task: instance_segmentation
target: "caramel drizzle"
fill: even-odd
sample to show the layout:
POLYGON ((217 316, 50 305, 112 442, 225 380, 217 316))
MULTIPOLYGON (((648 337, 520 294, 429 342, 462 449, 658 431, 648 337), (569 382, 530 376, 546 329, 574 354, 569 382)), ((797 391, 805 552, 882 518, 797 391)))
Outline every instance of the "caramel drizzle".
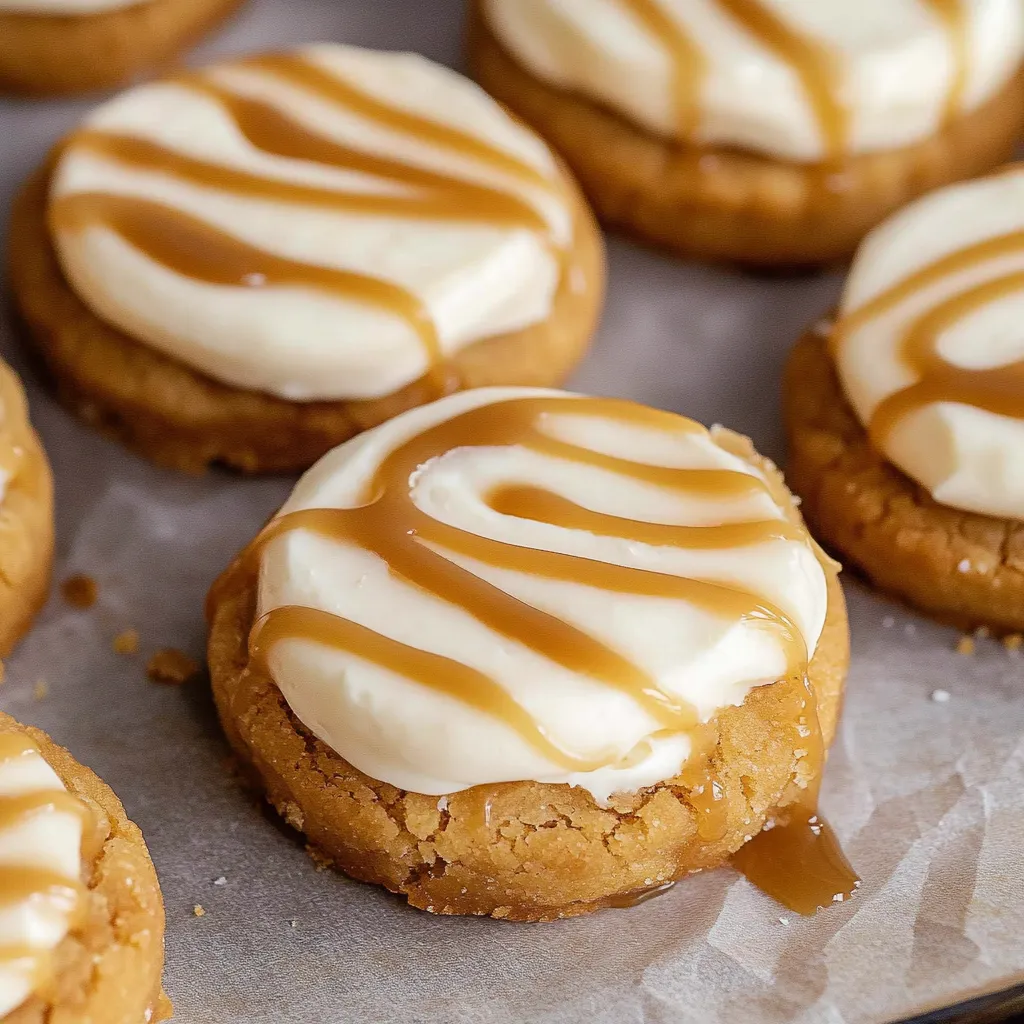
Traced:
MULTIPOLYGON (((704 431, 695 422, 613 399, 520 398, 468 410, 405 441, 384 458, 355 508, 300 510, 273 520, 215 587, 212 597, 239 571, 251 574, 268 542, 296 530, 306 530, 377 554, 395 577, 476 619, 492 631, 573 672, 625 694, 656 720, 663 731, 690 735, 693 750, 679 778, 698 817, 698 833, 707 843, 721 841, 728 826, 725 794, 714 763, 715 734, 686 702, 660 688, 652 676, 600 641, 561 619, 523 602, 448 559, 452 553, 486 566, 576 583, 615 594, 643 595, 687 602, 726 622, 749 622, 772 631, 784 647, 790 674, 803 674, 808 660, 803 637, 786 614, 755 594, 733 587, 507 543, 461 530, 427 516, 413 503, 409 481, 420 466, 457 448, 519 446, 557 460, 599 468, 617 478, 660 486, 676 493, 735 501, 769 491, 761 478, 737 471, 669 468, 607 455, 553 437, 544 427, 546 416, 597 417, 677 435, 704 431)), ((611 763, 611 754, 587 756, 562 748, 496 680, 449 658, 416 649, 346 619, 315 609, 292 606, 273 609, 257 622, 250 637, 250 669, 272 678, 268 660, 277 643, 301 638, 372 663, 498 720, 547 758, 570 771, 589 771, 611 763)), ((799 527, 778 519, 699 527, 642 522, 592 511, 540 487, 511 484, 497 487, 483 498, 496 513, 568 530, 581 530, 630 542, 699 550, 724 550, 804 537, 799 527)), ((490 827, 490 796, 478 816, 480 828, 490 827)))
MULTIPOLYGON (((805 97, 814 115, 822 140, 825 164, 838 164, 848 154, 852 112, 843 100, 844 80, 842 63, 830 48, 795 29, 760 0, 717 0, 718 5, 750 36, 790 67, 799 80, 805 97)), ((620 0, 624 5, 667 49, 673 66, 673 89, 679 134, 684 138, 691 138, 699 124, 702 92, 709 72, 709 58, 676 18, 668 14, 660 0, 620 0)), ((969 68, 966 13, 960 0, 924 0, 941 21, 949 40, 954 62, 953 80, 945 104, 945 121, 949 121, 960 111, 969 68)))
MULTIPOLYGON (((987 281, 963 287, 914 318, 902 329, 896 355, 914 377, 914 383, 881 400, 868 422, 868 432, 874 446, 884 452, 897 426, 909 415, 937 402, 954 402, 1015 419, 1024 419, 1024 360, 988 369, 968 369, 950 362, 938 351, 943 334, 978 310, 1024 288, 1024 270, 999 275, 987 281)), ((1024 231, 1016 231, 978 242, 939 259, 908 276, 836 323, 830 339, 830 350, 837 359, 856 331, 927 289, 938 287, 960 274, 1002 257, 1024 256, 1024 231)))
MULTIPOLYGON (((74 134, 68 144, 141 172, 155 172, 190 185, 244 197, 360 215, 438 220, 526 229, 540 235, 561 260, 565 255, 554 239, 551 227, 532 205, 511 192, 355 149, 315 132, 268 103, 238 95, 206 75, 192 73, 175 81, 218 103, 249 143, 260 152, 369 176, 399 187, 396 194, 376 194, 293 183, 195 158, 141 138, 89 129, 74 134)), ((322 267, 274 255, 164 203, 126 195, 84 192, 65 195, 52 202, 49 215, 53 231, 79 232, 94 224, 110 229, 149 258, 180 275, 214 285, 260 289, 285 286, 309 288, 387 311, 405 321, 418 337, 434 373, 444 359, 434 322, 426 305, 411 291, 373 275, 322 267)), ((406 134, 550 193, 555 187, 540 171, 468 134, 386 104, 300 58, 282 54, 249 59, 242 65, 282 80, 290 86, 396 132, 406 134)), ((443 391, 443 378, 434 378, 443 391)))
MULTIPOLYGON (((81 926, 86 908, 85 889, 77 878, 67 878, 50 870, 18 865, 2 865, 0 869, 0 911, 24 904, 46 905, 50 911, 68 918, 70 928, 81 926)), ((15 795, 0 795, 0 832, 16 829, 39 817, 60 814, 72 816, 80 822, 84 833, 90 821, 90 812, 83 802, 68 792, 54 789, 15 795)), ((23 944, 0 948, 0 966, 26 976, 34 992, 48 980, 52 967, 52 950, 23 944)), ((27 734, 15 732, 0 733, 0 766, 9 765, 21 759, 41 757, 39 749, 27 734)))

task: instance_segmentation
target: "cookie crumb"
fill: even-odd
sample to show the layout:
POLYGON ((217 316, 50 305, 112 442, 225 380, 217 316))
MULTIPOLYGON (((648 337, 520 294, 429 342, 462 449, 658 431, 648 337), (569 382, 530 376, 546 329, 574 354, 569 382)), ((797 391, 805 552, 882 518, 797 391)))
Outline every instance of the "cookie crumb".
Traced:
POLYGON ((306 850, 307 854, 314 865, 316 871, 321 872, 331 869, 333 863, 326 856, 314 847, 307 845, 306 850))
MULTIPOLYGON (((1003 645, 1006 650, 1011 653, 1020 651, 1024 643, 1024 635, 1017 633, 1006 635, 1002 640, 1003 645)), ((2 681, 2 670, 0 670, 0 681, 2 681)))
POLYGON ((49 684, 43 679, 39 679, 34 683, 33 696, 36 701, 42 701, 49 695, 49 684))
POLYGON ((221 876, 213 881, 213 885, 220 887, 227 885, 227 880, 225 876, 221 876))
POLYGON ((116 636, 113 641, 113 649, 116 653, 124 655, 131 655, 137 653, 139 646, 139 632, 132 627, 123 631, 116 636))
POLYGON ((778 918, 780 925, 788 926, 789 922, 788 918, 782 917, 778 918))
POLYGON ((75 574, 65 579, 61 586, 61 593, 65 602, 75 609, 86 610, 92 607, 98 599, 98 585, 92 577, 84 574, 75 574))
POLYGON ((170 685, 181 685, 194 677, 199 673, 200 667, 196 661, 184 653, 174 648, 160 649, 150 659, 147 665, 147 674, 149 679, 154 682, 170 685))
POLYGON ((941 689, 935 689, 931 695, 931 700, 936 703, 946 703, 950 701, 951 695, 948 691, 941 689))
POLYGON ((895 624, 895 618, 892 616, 885 616, 882 621, 882 627, 886 629, 891 629, 895 624))
POLYGON ((969 656, 975 654, 975 640, 973 636, 965 635, 959 639, 956 648, 957 653, 962 655, 969 656))
POLYGON ((198 918, 200 918, 206 915, 206 911, 202 905, 196 904, 193 908, 193 915, 198 918))
POLYGON ((977 639, 988 639, 991 635, 991 631, 988 627, 983 625, 976 628, 974 632, 974 637, 977 639))
POLYGON ((298 925, 298 919, 290 919, 288 923, 292 929, 296 929, 298 925))

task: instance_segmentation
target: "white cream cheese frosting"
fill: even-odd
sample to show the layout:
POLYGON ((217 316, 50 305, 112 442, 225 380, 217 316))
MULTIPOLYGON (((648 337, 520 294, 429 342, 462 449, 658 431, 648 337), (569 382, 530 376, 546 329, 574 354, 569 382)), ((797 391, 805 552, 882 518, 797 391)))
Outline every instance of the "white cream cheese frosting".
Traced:
POLYGON ((691 751, 691 730, 727 706, 741 704, 750 689, 802 670, 819 639, 827 609, 826 579, 804 527, 787 521, 756 469, 717 444, 713 433, 684 418, 622 402, 530 389, 479 389, 413 410, 331 451, 304 476, 260 543, 257 623, 251 643, 300 721, 360 771, 409 791, 443 795, 481 784, 528 780, 582 786, 603 803, 613 792, 632 791, 677 775, 691 751))
POLYGON ((67 144, 52 177, 50 216, 52 235, 64 275, 96 315, 135 338, 226 384, 299 401, 375 398, 392 393, 427 373, 433 363, 476 341, 527 327, 547 319, 561 278, 561 253, 572 242, 572 209, 549 149, 471 82, 418 56, 325 44, 221 65, 129 90, 94 111, 67 144))
POLYGON ((650 132, 710 145, 735 146, 787 160, 804 162, 902 147, 933 136, 948 117, 976 108, 1005 85, 1024 57, 1024 9, 1018 0, 731 0, 482 0, 487 23, 503 46, 537 78, 600 102, 650 132))
POLYGON ((0 733, 0 1018, 4 1018, 50 979, 53 953, 82 911, 84 896, 80 881, 84 806, 70 794, 26 733, 0 733))
POLYGON ((831 345, 843 388, 857 415, 887 458, 926 488, 941 504, 1000 517, 1024 520, 1024 276, 1024 167, 1014 166, 996 175, 934 192, 896 214, 867 237, 853 263, 831 345))
POLYGON ((98 14, 139 5, 147 0, 0 0, 0 12, 8 12, 38 15, 52 15, 57 16, 98 14))

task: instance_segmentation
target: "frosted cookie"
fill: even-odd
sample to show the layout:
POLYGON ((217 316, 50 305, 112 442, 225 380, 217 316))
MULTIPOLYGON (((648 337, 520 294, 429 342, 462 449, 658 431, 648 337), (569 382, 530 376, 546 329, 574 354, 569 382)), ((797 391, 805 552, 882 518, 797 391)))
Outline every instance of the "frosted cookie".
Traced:
POLYGON ((968 627, 987 625, 1009 632, 1024 631, 1024 334, 1024 165, 1015 165, 997 175, 935 192, 899 213, 869 236, 855 260, 835 323, 803 338, 792 355, 785 385, 786 415, 790 446, 789 477, 803 501, 803 511, 819 535, 883 589, 940 618, 968 627))
POLYGON ((95 111, 61 147, 56 162, 28 184, 13 215, 11 271, 14 291, 31 339, 52 369, 59 395, 78 415, 157 461, 194 472, 218 461, 251 472, 301 469, 357 432, 451 390, 491 384, 549 385, 560 381, 583 355, 594 327, 603 293, 603 245, 587 208, 547 147, 468 80, 416 56, 318 44, 296 52, 250 58, 131 90, 95 111))
POLYGON ((430 912, 546 921, 639 901, 693 871, 713 867, 733 856, 749 877, 796 909, 807 913, 851 892, 856 880, 814 815, 826 746, 834 734, 848 658, 847 620, 836 568, 810 541, 776 469, 756 455, 747 439, 631 403, 532 389, 480 389, 412 411, 334 450, 305 475, 282 510, 211 591, 209 658, 214 696, 227 737, 272 805, 331 863, 356 878, 383 885, 430 912))
POLYGON ((38 730, 24 727, 0 712, 0 965, 0 1019, 6 1024, 78 1024, 143 1024, 168 1018, 171 1006, 162 992, 164 912, 156 875, 142 836, 109 787, 38 730))
POLYGON ((111 88, 174 57, 238 6, 241 0, 0 0, 0 90, 32 94, 61 94, 111 88))
POLYGON ((763 265, 811 265, 847 257, 868 230, 906 202, 931 188, 987 171, 1011 155, 1024 125, 1024 10, 1017 0, 794 0, 475 0, 468 41, 472 72, 488 91, 525 118, 568 160, 603 221, 638 237, 689 256, 763 265))
POLYGON ((24 392, 11 369, 0 359, 0 657, 5 657, 27 628, 46 598, 49 586, 54 536, 53 489, 50 467, 39 440, 29 422, 24 392))

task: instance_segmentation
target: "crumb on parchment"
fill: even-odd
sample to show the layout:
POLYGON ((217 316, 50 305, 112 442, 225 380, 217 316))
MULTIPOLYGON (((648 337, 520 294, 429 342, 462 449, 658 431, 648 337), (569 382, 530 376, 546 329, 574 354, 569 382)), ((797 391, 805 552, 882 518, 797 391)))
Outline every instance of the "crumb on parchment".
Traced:
POLYGON ((1024 643, 1024 635, 1017 633, 1004 636, 1002 642, 1005 649, 1010 653, 1020 651, 1024 643))
POLYGON ((49 685, 45 680, 40 678, 35 682, 33 690, 33 696, 36 701, 42 701, 49 695, 49 685))
POLYGON ((84 574, 75 574, 65 579, 61 586, 61 593, 64 601, 72 607, 81 610, 89 609, 96 603, 98 596, 98 585, 92 577, 84 574))
POLYGON ((198 918, 205 916, 207 912, 202 905, 196 904, 193 908, 193 915, 198 918))
POLYGON ((147 674, 150 681, 171 685, 181 685, 194 677, 200 672, 200 666, 196 661, 184 653, 174 648, 166 648, 158 651, 150 659, 147 665, 147 674))
POLYGON ((139 648, 139 634, 137 630, 132 627, 123 631, 116 636, 113 641, 113 649, 116 653, 124 655, 131 655, 137 653, 139 648))
POLYGON ((956 647, 957 653, 962 655, 969 656, 974 654, 976 645, 974 636, 965 635, 960 637, 956 647))

